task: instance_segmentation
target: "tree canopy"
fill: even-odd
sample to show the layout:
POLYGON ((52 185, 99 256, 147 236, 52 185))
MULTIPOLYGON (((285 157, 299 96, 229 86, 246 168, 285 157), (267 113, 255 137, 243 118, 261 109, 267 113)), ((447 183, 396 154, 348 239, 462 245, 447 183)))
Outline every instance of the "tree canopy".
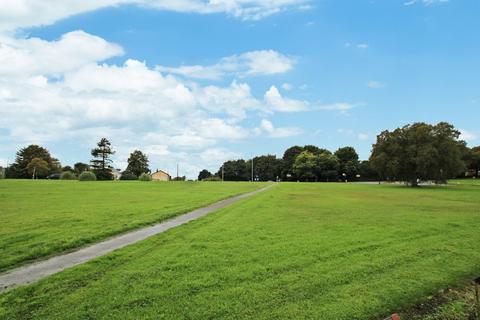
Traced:
POLYGON ((199 172, 198 179, 200 181, 204 180, 205 179, 211 178, 213 176, 211 172, 205 169, 203 169, 203 170, 199 172))
POLYGON ((112 170, 113 168, 111 165, 112 161, 110 157, 116 152, 111 148, 111 144, 109 140, 105 138, 103 138, 97 143, 97 147, 91 150, 91 155, 95 158, 91 160, 91 165, 98 180, 112 180, 113 178, 112 170))
POLYGON ((142 152, 138 150, 134 150, 130 155, 127 161, 128 163, 127 167, 125 171, 129 173, 131 173, 139 177, 141 174, 150 172, 149 165, 149 161, 147 155, 146 155, 142 152))
MULTIPOLYGON (((61 170, 61 165, 59 161, 51 156, 49 152, 46 148, 36 145, 30 145, 21 149, 16 153, 16 157, 15 162, 8 169, 8 178, 31 178, 31 174, 28 169, 29 163, 34 159, 41 159, 47 163, 47 171, 44 176, 54 173, 59 173, 61 170)), ((42 177, 39 174, 38 177, 42 177)))
POLYGON ((377 141, 374 145, 370 161, 373 168, 384 178, 391 180, 399 180, 407 182, 414 186, 418 185, 418 180, 427 180, 442 181, 455 177, 465 169, 465 164, 462 158, 462 151, 465 147, 465 142, 459 140, 460 132, 448 123, 442 122, 435 125, 431 125, 423 123, 417 123, 399 128, 393 131, 384 131, 377 137, 377 141))

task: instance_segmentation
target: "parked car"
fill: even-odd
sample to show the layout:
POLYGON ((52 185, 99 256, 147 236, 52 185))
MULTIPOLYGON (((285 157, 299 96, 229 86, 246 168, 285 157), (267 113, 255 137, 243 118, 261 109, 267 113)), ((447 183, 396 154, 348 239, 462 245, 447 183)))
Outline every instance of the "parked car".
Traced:
POLYGON ((52 175, 47 176, 47 179, 52 180, 59 180, 61 175, 62 174, 56 173, 54 174, 50 174, 52 175))

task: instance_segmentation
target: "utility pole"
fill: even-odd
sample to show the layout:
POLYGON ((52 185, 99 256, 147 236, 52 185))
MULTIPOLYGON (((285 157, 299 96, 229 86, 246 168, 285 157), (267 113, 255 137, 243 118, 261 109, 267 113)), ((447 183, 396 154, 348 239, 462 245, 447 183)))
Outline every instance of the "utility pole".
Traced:
POLYGON ((176 175, 178 181, 179 175, 179 165, 177 162, 177 174, 176 175))

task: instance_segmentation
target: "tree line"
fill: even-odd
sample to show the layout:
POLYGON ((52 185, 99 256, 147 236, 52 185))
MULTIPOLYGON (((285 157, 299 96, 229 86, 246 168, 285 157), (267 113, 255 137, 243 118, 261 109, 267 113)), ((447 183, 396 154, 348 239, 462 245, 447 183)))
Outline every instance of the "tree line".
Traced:
MULTIPOLYGON (((205 169, 198 174, 198 180, 252 181, 302 181, 306 182, 369 181, 405 181, 415 187, 421 181, 432 180, 436 182, 444 182, 449 179, 463 176, 478 177, 480 170, 480 147, 469 148, 464 140, 460 140, 461 133, 450 124, 443 122, 434 125, 423 123, 416 123, 399 128, 392 131, 386 130, 378 135, 369 159, 361 162, 354 147, 343 147, 333 152, 313 145, 293 146, 284 151, 282 158, 278 158, 274 155, 261 155, 248 160, 241 159, 225 161, 215 174, 205 169)), ((30 145, 19 150, 16 155, 15 162, 6 168, 0 168, 0 178, 44 178, 54 175, 75 179, 86 173, 98 180, 113 180, 113 170, 111 156, 116 153, 108 139, 102 138, 91 151, 92 159, 89 164, 78 162, 72 167, 68 166, 62 167, 60 161, 52 156, 46 148, 36 145, 30 145)), ((121 175, 121 179, 127 180, 146 179, 150 177, 149 161, 147 155, 136 149, 129 155, 127 168, 121 175)))
POLYGON ((468 148, 466 142, 460 139, 461 133, 450 124, 445 122, 441 122, 435 125, 423 123, 416 123, 399 128, 392 131, 385 130, 377 136, 377 141, 372 147, 372 152, 369 160, 359 162, 359 157, 354 147, 346 147, 340 148, 334 152, 312 145, 290 147, 284 153, 282 158, 278 158, 274 155, 259 156, 249 160, 241 159, 226 161, 214 175, 205 169, 199 173, 198 180, 253 181, 301 181, 305 182, 322 181, 326 182, 349 181, 404 181, 413 186, 417 186, 420 181, 434 181, 441 184, 449 179, 460 177, 479 177, 480 169, 480 147, 468 148))
MULTIPOLYGON (((74 164, 73 168, 70 166, 62 166, 59 160, 51 156, 50 152, 46 148, 36 145, 30 145, 19 150, 16 154, 15 162, 3 170, 3 177, 17 179, 43 179, 48 177, 56 179, 60 178, 71 179, 76 179, 84 175, 89 180, 114 180, 112 161, 110 157, 116 153, 108 139, 102 138, 91 151, 92 159, 89 164, 78 162, 74 164)), ((129 155, 127 168, 121 175, 121 179, 126 180, 135 180, 150 172, 148 158, 142 151, 136 150, 129 155)))

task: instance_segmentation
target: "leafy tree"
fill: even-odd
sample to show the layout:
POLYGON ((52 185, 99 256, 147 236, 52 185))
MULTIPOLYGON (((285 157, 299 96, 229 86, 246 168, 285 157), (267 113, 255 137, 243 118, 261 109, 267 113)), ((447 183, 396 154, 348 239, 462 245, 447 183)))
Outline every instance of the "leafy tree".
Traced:
POLYGON ((149 161, 147 156, 142 152, 138 150, 134 150, 130 155, 128 159, 128 165, 125 171, 132 173, 137 176, 139 176, 143 173, 148 173, 150 172, 149 165, 149 161))
MULTIPOLYGON (((237 160, 228 161, 223 164, 223 172, 225 181, 249 181, 250 177, 245 160, 241 159, 237 160)), ((217 173, 218 177, 222 177, 222 166, 217 173)))
POLYGON ((128 171, 124 171, 121 175, 120 178, 120 180, 137 180, 138 178, 138 176, 133 173, 132 173, 128 171))
MULTIPOLYGON (((282 159, 277 159, 275 155, 267 155, 265 156, 258 156, 253 159, 254 169, 254 180, 263 181, 276 181, 278 176, 280 177, 282 170, 282 159)), ((250 159, 247 163, 247 168, 250 168, 250 174, 251 172, 251 166, 252 164, 250 159)))
POLYGON ((374 145, 370 159, 372 167, 383 177, 393 180, 399 180, 407 182, 413 186, 417 186, 419 180, 445 181, 456 176, 465 169, 465 164, 462 159, 465 142, 459 140, 460 132, 448 123, 442 122, 434 126, 423 123, 417 123, 399 128, 391 132, 387 130, 383 132, 377 137, 377 141, 374 145))
POLYGON ((56 173, 61 172, 61 166, 58 160, 52 157, 47 149, 44 148, 37 145, 30 145, 26 147, 21 149, 17 152, 15 162, 8 169, 8 178, 29 178, 32 176, 28 171, 27 165, 35 158, 44 160, 47 164, 47 174, 56 173))
POLYGON ((6 169, 1 166, 0 167, 0 179, 5 179, 6 175, 6 169))
POLYGON ((294 175, 299 179, 303 181, 317 181, 318 163, 318 156, 308 151, 304 151, 296 157, 293 167, 294 175))
POLYGON ((282 173, 281 171, 282 180, 289 181, 294 181, 298 180, 298 178, 295 174, 293 168, 296 158, 296 157, 304 151, 303 147, 298 146, 295 146, 291 147, 285 151, 282 160, 283 164, 282 165, 282 173))
POLYGON ((332 181, 337 181, 338 175, 339 161, 337 157, 329 152, 324 152, 317 156, 317 160, 316 175, 320 180, 329 182, 332 181))
POLYGON ((78 162, 79 163, 75 163, 74 167, 74 171, 77 176, 81 174, 83 172, 91 170, 89 165, 84 163, 78 162))
POLYGON ((62 173, 65 172, 72 172, 73 174, 74 170, 73 168, 69 166, 66 166, 61 169, 62 173))
POLYGON ((198 179, 199 181, 203 181, 204 180, 212 177, 213 176, 212 173, 205 169, 201 170, 198 176, 198 179))
POLYGON ((48 162, 40 158, 35 158, 31 160, 27 166, 27 170, 30 175, 31 175, 32 179, 41 178, 42 178, 46 177, 49 171, 48 162))
POLYGON ((370 163, 370 161, 361 161, 359 164, 358 169, 358 173, 360 176, 360 181, 377 181, 381 180, 377 173, 372 167, 370 163))
POLYGON ((112 171, 113 167, 111 165, 112 161, 110 157, 112 155, 116 152, 111 148, 111 144, 108 139, 103 138, 97 143, 97 147, 91 150, 91 155, 95 158, 91 161, 92 167, 98 180, 113 180, 113 176, 112 171))
POLYGON ((466 163, 467 167, 468 170, 473 172, 473 176, 477 177, 479 176, 480 166, 480 145, 479 147, 475 147, 471 149, 467 148, 465 154, 464 159, 466 163))
POLYGON ((353 147, 346 147, 340 148, 335 152, 335 155, 338 159, 339 164, 338 169, 341 176, 349 180, 352 180, 356 176, 358 172, 359 162, 359 157, 356 151, 353 147), (343 176, 344 172, 346 175, 346 177, 343 176))

